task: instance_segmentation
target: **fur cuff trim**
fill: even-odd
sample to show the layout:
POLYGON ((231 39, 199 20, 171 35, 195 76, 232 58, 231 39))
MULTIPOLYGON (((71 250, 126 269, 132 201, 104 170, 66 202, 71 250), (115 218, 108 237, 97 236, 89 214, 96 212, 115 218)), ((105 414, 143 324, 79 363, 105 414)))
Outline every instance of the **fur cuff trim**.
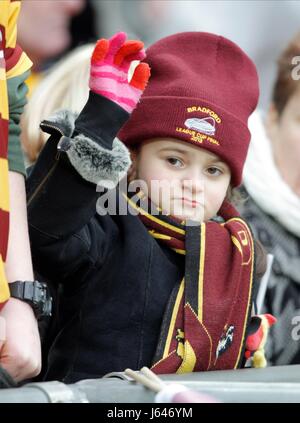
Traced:
MULTIPOLYGON (((122 178, 126 175, 131 164, 130 154, 126 146, 117 138, 114 139, 112 150, 105 149, 91 139, 81 134, 77 135, 74 139, 69 138, 73 134, 75 127, 75 121, 79 114, 68 110, 60 110, 51 115, 46 121, 53 124, 60 129, 68 139, 66 149, 61 145, 67 154, 72 165, 83 178, 88 181, 108 188, 112 188, 117 185, 122 178)), ((62 138, 61 141, 65 142, 67 138, 62 138)))
POLYGON ((70 146, 66 152, 72 165, 83 178, 88 181, 111 189, 118 184, 121 179, 126 175, 131 164, 131 161, 129 152, 125 145, 117 138, 114 139, 112 150, 105 149, 89 138, 79 133, 75 138, 70 140, 70 146))
POLYGON ((69 137, 73 134, 75 127, 75 121, 78 117, 78 113, 65 109, 63 109, 53 113, 46 121, 47 122, 51 123, 58 127, 62 131, 65 136, 69 137))

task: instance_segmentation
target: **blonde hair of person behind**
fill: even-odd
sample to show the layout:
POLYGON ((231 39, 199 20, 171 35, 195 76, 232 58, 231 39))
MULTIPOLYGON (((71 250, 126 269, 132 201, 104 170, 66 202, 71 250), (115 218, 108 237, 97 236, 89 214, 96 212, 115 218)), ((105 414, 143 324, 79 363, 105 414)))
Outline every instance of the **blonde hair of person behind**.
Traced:
POLYGON ((60 109, 68 109, 74 112, 80 112, 84 106, 87 100, 89 91, 88 87, 88 83, 90 68, 90 58, 93 52, 94 44, 89 44, 80 47, 74 50, 52 67, 35 89, 25 108, 21 123, 22 131, 22 144, 29 163, 34 163, 48 138, 48 134, 44 134, 40 129, 39 125, 42 120, 47 118, 56 111, 60 109))

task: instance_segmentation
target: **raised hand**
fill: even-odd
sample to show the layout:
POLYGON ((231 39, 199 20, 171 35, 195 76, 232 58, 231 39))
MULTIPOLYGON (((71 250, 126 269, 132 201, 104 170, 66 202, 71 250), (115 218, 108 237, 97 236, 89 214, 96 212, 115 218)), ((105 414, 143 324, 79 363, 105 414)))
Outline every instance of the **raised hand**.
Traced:
POLYGON ((141 41, 133 40, 126 41, 127 35, 123 32, 119 32, 110 39, 102 39, 97 42, 91 58, 91 68, 89 86, 91 90, 108 98, 130 113, 135 107, 141 96, 150 76, 150 69, 148 63, 140 63, 134 70, 132 77, 129 82, 129 72, 130 66, 133 61, 141 61, 146 57, 144 49, 144 45, 141 41))

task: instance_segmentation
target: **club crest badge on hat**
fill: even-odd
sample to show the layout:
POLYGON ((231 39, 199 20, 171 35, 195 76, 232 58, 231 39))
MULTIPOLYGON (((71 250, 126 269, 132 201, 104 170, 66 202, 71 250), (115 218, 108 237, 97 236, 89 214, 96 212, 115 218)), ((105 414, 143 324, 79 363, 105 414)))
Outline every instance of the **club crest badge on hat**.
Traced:
POLYGON ((190 129, 193 129, 200 132, 204 133, 208 135, 215 135, 216 130, 214 118, 210 117, 205 117, 207 118, 193 118, 187 119, 184 123, 185 126, 190 129))

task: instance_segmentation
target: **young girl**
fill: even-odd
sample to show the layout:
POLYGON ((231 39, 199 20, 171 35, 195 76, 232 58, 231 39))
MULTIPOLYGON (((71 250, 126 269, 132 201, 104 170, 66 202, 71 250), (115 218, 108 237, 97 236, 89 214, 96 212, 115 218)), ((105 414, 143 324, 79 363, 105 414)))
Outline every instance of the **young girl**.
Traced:
POLYGON ((57 335, 49 353, 47 379, 57 379, 69 383, 85 378, 98 377, 112 371, 121 371, 128 367, 138 369, 145 364, 158 373, 183 372, 237 368, 243 364, 246 333, 251 313, 255 276, 255 249, 250 229, 226 199, 230 190, 239 185, 250 136, 246 122, 257 104, 258 84, 255 66, 240 48, 225 38, 201 32, 178 33, 160 40, 147 50, 147 61, 151 69, 151 79, 139 102, 149 76, 149 66, 143 62, 135 68, 132 78, 128 83, 128 74, 132 61, 144 59, 143 43, 136 41, 126 41, 125 33, 118 33, 109 40, 99 40, 92 57, 89 100, 77 119, 69 113, 61 112, 40 126, 51 135, 30 176, 28 183, 30 231, 35 268, 42 276, 63 286, 57 335), (134 190, 115 189, 99 195, 98 191, 112 182, 116 184, 129 171, 128 182, 138 179, 144 182, 134 190), (131 169, 129 153, 125 145, 131 149, 133 160, 131 169))

